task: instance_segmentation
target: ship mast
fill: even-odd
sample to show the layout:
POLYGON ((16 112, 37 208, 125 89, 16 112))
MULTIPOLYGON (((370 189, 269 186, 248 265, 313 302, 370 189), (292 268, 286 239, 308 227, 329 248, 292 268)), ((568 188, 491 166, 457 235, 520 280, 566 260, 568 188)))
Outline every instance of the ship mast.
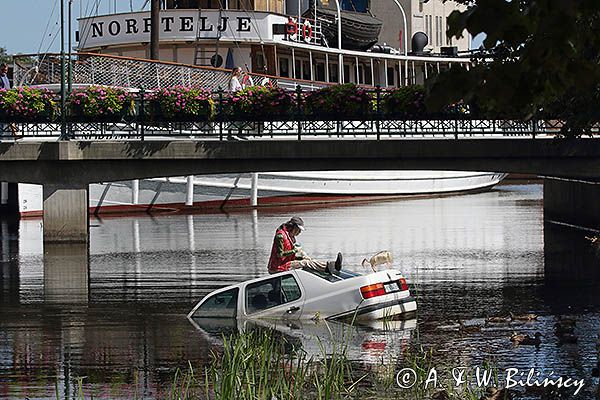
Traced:
POLYGON ((160 10, 160 0, 151 0, 151 27, 150 50, 150 59, 155 60, 159 60, 159 38, 160 20, 159 16, 160 10))

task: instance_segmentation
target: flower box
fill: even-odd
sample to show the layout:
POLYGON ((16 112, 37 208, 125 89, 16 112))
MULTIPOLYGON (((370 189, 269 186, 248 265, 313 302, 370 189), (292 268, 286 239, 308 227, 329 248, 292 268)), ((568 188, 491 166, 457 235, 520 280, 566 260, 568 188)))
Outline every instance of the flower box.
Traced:
POLYGON ((6 122, 17 123, 52 122, 56 114, 56 103, 51 92, 47 90, 37 89, 26 87, 21 87, 8 90, 0 88, 0 122, 6 122))

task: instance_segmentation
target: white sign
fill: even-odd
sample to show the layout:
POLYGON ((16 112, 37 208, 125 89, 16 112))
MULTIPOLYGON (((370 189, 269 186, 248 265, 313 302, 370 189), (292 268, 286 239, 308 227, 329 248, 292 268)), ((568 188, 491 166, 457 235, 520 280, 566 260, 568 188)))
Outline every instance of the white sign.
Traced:
MULTIPOLYGON (((261 12, 227 11, 209 10, 199 13, 195 10, 163 10, 160 14, 160 42, 179 41, 195 41, 198 35, 200 39, 214 39, 218 38, 230 41, 241 41, 262 42, 273 41, 272 25, 286 23, 288 19, 284 16, 261 12)), ((79 30, 78 35, 79 49, 83 50, 105 46, 128 44, 137 44, 150 41, 151 19, 149 12, 115 14, 79 19, 79 30)))

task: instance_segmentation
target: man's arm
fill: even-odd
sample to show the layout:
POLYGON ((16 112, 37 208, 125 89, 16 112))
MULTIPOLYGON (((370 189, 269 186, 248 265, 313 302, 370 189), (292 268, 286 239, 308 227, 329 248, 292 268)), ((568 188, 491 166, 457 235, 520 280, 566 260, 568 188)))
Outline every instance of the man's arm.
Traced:
POLYGON ((281 234, 277 234, 275 238, 277 247, 277 252, 279 257, 282 258, 287 257, 296 253, 296 249, 294 248, 287 250, 284 249, 284 239, 282 234, 280 233, 281 234))

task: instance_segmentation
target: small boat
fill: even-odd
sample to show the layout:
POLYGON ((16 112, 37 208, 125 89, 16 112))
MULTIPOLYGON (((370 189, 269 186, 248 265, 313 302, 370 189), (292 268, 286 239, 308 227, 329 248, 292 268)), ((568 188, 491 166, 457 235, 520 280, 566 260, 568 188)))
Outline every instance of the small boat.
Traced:
MULTIPOLYGON (((356 12, 352 11, 341 11, 342 27, 342 48, 349 50, 367 50, 377 43, 383 26, 383 22, 367 13, 356 12)), ((324 36, 331 47, 336 47, 338 34, 337 11, 332 9, 317 7, 316 20, 321 23, 324 36)), ((309 20, 315 16, 314 9, 309 9, 303 16, 309 20)))

